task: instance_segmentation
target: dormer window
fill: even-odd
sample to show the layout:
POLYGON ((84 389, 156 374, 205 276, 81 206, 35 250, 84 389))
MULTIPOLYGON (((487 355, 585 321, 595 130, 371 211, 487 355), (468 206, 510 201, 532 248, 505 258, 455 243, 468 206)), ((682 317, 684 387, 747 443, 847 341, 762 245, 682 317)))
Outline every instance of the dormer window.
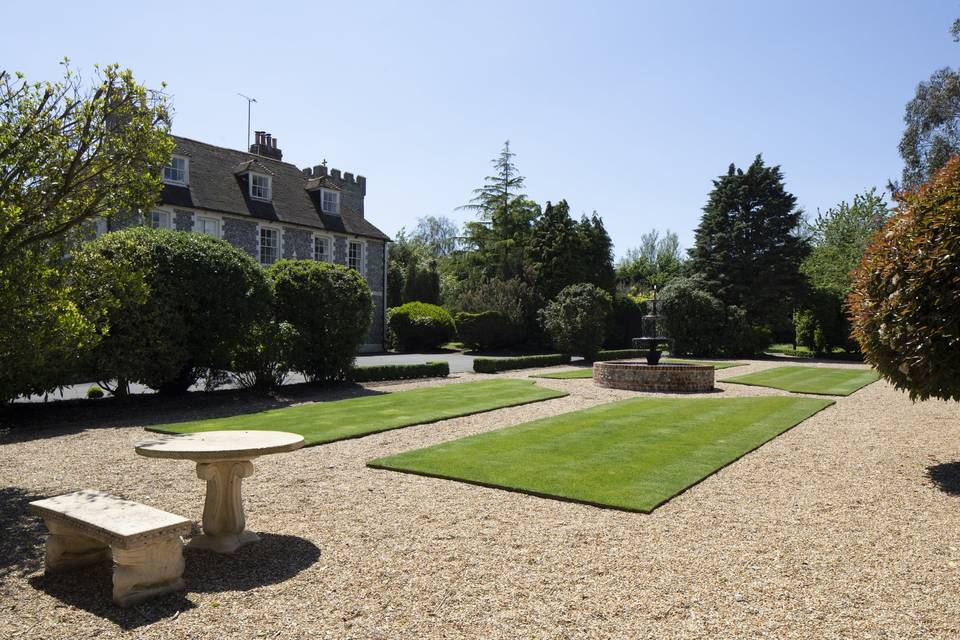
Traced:
POLYGON ((323 189, 321 193, 321 205, 323 213, 334 214, 339 214, 339 193, 336 191, 323 189))
POLYGON ((250 197, 257 199, 270 201, 272 196, 271 181, 271 176, 253 173, 249 173, 250 197))
POLYGON ((187 158, 180 156, 173 156, 169 164, 164 167, 163 176, 163 181, 171 184, 184 185, 188 185, 188 162, 187 158))

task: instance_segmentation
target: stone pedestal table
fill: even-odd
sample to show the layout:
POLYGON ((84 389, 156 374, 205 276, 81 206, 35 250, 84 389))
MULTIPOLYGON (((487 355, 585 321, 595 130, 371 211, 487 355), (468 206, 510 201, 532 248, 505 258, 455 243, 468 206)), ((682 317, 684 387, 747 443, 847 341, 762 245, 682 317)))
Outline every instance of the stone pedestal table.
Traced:
POLYGON ((184 459, 197 462, 197 477, 208 482, 202 522, 203 534, 193 537, 188 546, 208 549, 222 553, 231 553, 241 546, 259 539, 256 534, 245 529, 245 519, 241 491, 242 479, 253 474, 254 466, 251 460, 259 456, 291 451, 304 446, 303 436, 287 432, 239 430, 235 431, 213 431, 182 435, 163 436, 137 444, 135 450, 139 455, 158 458, 184 459))

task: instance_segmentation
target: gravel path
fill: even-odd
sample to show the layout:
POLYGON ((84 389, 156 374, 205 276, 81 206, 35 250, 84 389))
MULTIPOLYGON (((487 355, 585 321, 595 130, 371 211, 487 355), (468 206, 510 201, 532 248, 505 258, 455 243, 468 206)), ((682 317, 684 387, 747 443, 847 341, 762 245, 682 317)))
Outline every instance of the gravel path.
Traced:
MULTIPOLYGON (((378 434, 261 459, 244 489, 249 526, 264 538, 229 558, 192 550, 186 552, 186 592, 120 611, 110 604, 108 568, 49 578, 42 575, 42 524, 25 514, 26 501, 87 486, 106 490, 199 520, 205 491, 190 462, 142 459, 132 452, 150 416, 125 426, 9 432, 0 441, 0 638, 822 638, 960 638, 960 543, 956 536, 960 502, 960 404, 936 402, 914 403, 882 381, 864 388, 702 482, 648 515, 619 512, 365 467, 368 459, 635 395, 596 387, 588 380, 537 380, 539 385, 569 391, 569 397, 378 434)), ((777 390, 722 383, 723 378, 784 364, 764 361, 716 372, 723 396, 781 394, 777 390)), ((430 384, 456 384, 477 376, 465 373, 454 379, 379 386, 392 391, 430 384)), ((503 375, 527 378, 533 370, 503 375)))

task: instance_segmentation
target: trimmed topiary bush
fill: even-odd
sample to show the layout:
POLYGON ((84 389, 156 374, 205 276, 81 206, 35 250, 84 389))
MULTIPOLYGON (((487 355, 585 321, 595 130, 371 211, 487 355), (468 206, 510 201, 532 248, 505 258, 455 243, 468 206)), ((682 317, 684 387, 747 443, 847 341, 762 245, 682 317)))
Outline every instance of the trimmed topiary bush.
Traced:
POLYGON ((291 325, 291 346, 289 352, 289 367, 317 383, 344 380, 349 377, 353 361, 368 332, 372 317, 372 296, 368 285, 359 272, 346 266, 311 260, 279 260, 267 269, 274 293, 274 321, 291 325))
POLYGON ((664 316, 664 323, 667 336, 675 340, 671 355, 709 356, 717 355, 721 350, 726 320, 726 310, 723 303, 709 292, 700 281, 690 278, 675 278, 659 294, 659 310, 664 316))
POLYGON ((611 295, 592 284, 582 283, 567 286, 541 312, 541 317, 545 331, 556 348, 564 353, 583 356, 587 360, 591 360, 603 344, 608 319, 611 309, 611 295))
POLYGON ((98 380, 119 379, 118 393, 123 393, 126 381, 137 381, 163 393, 185 393, 203 369, 227 369, 234 350, 255 322, 267 317, 269 310, 269 287, 261 267, 247 254, 224 241, 203 234, 137 227, 106 234, 82 246, 74 256, 74 286, 79 306, 87 299, 104 296, 104 288, 112 288, 119 303, 107 316, 104 329, 106 335, 86 360, 84 368, 98 380), (115 282, 105 281, 102 266, 106 262, 122 277, 115 282), (132 286, 133 281, 140 282, 141 287, 132 286))
POLYGON ((105 393, 103 389, 98 386, 94 385, 89 387, 86 392, 86 397, 89 399, 99 399, 104 397, 105 393))
POLYGON ((496 373, 502 371, 517 369, 532 368, 569 364, 571 357, 567 354, 547 354, 545 355, 537 355, 499 358, 482 357, 474 359, 473 368, 476 373, 496 373))
POLYGON ((456 325, 458 337, 469 349, 484 350, 508 347, 519 342, 524 332, 522 327, 518 326, 503 314, 497 311, 486 311, 478 313, 461 312, 456 315, 456 325))
POLYGON ((449 313, 440 306, 419 302, 410 302, 390 310, 388 321, 389 328, 397 347, 405 351, 437 348, 452 340, 456 333, 455 324, 449 313))
POLYGON ((913 400, 932 398, 960 400, 960 158, 954 158, 916 191, 903 194, 897 212, 868 247, 860 265, 854 273, 852 292, 848 299, 854 335, 866 360, 897 388, 907 390, 913 400))

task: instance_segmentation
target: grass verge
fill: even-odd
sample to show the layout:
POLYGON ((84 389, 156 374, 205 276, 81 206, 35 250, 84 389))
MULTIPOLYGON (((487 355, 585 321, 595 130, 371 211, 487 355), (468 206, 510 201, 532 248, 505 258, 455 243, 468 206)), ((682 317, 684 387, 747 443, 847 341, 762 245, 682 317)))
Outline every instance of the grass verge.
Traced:
POLYGON ((724 379, 723 382, 774 388, 791 392, 841 396, 847 396, 879 379, 878 375, 874 370, 830 367, 784 366, 724 379))
POLYGON ((293 432, 304 436, 307 447, 389 430, 561 397, 567 394, 537 386, 531 381, 510 379, 496 379, 483 381, 436 386, 327 402, 319 402, 230 417, 169 424, 150 427, 150 431, 179 434, 219 430, 267 430, 293 432))
POLYGON ((821 410, 833 404, 830 400, 813 398, 772 396, 737 398, 634 398, 523 424, 371 461, 367 466, 467 482, 485 486, 630 511, 649 512, 666 501, 821 410))

